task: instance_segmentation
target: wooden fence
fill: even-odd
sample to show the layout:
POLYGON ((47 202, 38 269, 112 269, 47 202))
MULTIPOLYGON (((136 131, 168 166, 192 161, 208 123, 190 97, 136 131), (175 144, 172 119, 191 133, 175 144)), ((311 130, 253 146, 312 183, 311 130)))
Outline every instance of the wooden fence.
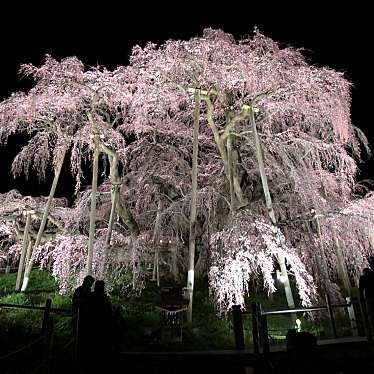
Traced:
POLYGON ((43 368, 48 368, 51 354, 52 342, 54 327, 54 323, 53 314, 60 314, 68 317, 72 317, 72 311, 68 309, 52 308, 52 303, 51 299, 47 299, 45 306, 35 306, 0 303, 0 308, 13 309, 19 309, 38 310, 43 312, 41 324, 41 332, 39 336, 31 342, 24 346, 14 351, 8 353, 0 357, 0 364, 3 369, 12 364, 16 360, 24 356, 28 352, 36 351, 40 353, 40 358, 37 366, 33 372, 37 372, 43 368))

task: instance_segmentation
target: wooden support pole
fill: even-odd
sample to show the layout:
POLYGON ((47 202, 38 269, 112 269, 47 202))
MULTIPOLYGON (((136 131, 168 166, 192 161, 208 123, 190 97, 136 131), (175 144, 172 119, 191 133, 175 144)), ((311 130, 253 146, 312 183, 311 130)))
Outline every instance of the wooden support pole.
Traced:
MULTIPOLYGON (((250 114, 249 116, 255 142, 256 152, 256 156, 260 174, 266 205, 268 213, 273 225, 277 225, 277 223, 270 192, 268 182, 267 176, 265 170, 265 165, 260 141, 258 133, 255 119, 254 114, 254 108, 251 107, 250 114)), ((294 308, 295 304, 290 284, 284 256, 278 254, 277 258, 280 268, 281 274, 284 280, 284 288, 289 309, 290 308, 294 308)))
POLYGON ((91 195, 90 218, 89 231, 88 252, 87 256, 86 273, 88 275, 92 275, 93 271, 93 260, 94 252, 93 254, 94 246, 95 229, 96 211, 97 189, 98 174, 98 170, 99 154, 100 154, 99 147, 99 139, 100 135, 94 127, 93 142, 94 147, 93 164, 92 186, 91 195))
POLYGON ((65 146, 59 163, 57 169, 55 169, 55 173, 54 177, 48 198, 43 214, 35 242, 30 249, 30 254, 26 262, 25 271, 21 290, 24 291, 27 289, 30 276, 33 264, 33 260, 31 256, 33 249, 33 245, 35 248, 40 245, 49 214, 57 185, 61 172, 63 163, 67 149, 67 147, 65 146))
POLYGON ((251 308, 252 316, 251 314, 252 320, 252 337, 254 349, 254 355, 258 355, 260 351, 259 346, 259 338, 258 319, 258 307, 256 302, 252 302, 251 304, 251 308))
POLYGON ((106 273, 106 264, 110 253, 111 245, 111 240, 114 223, 117 213, 117 208, 119 196, 119 186, 118 184, 114 184, 112 180, 111 193, 111 208, 109 220, 108 225, 108 229, 105 240, 104 247, 104 254, 102 262, 102 277, 104 280, 106 273))
POLYGON ((338 337, 336 329, 335 320, 332 305, 330 296, 327 294, 325 294, 326 304, 327 310, 329 314, 331 327, 332 329, 334 339, 337 339, 338 337))
POLYGON ((367 337, 368 341, 372 341, 372 332, 369 319, 366 302, 364 295, 362 291, 363 290, 359 290, 359 298, 360 306, 362 317, 365 333, 367 337))
POLYGON ((50 316, 52 300, 51 299, 47 299, 43 315, 42 328, 42 333, 45 333, 47 329, 48 321, 50 316))
POLYGON ((268 356, 270 352, 270 346, 268 332, 267 316, 265 315, 261 315, 262 334, 262 340, 263 352, 264 356, 268 356))
POLYGON ((158 201, 156 218, 153 233, 153 238, 152 238, 154 249, 155 247, 154 260, 153 273, 152 277, 152 281, 157 281, 157 286, 160 287, 159 265, 159 248, 160 244, 161 222, 161 216, 163 208, 163 203, 161 199, 161 197, 158 201))
POLYGON ((9 274, 10 272, 10 267, 11 269, 10 265, 11 261, 10 263, 10 258, 8 254, 6 258, 6 263, 5 274, 9 274))
POLYGON ((26 214, 26 223, 25 225, 23 238, 22 249, 19 263, 17 276, 15 290, 20 292, 22 275, 23 272, 26 254, 27 249, 29 240, 29 230, 31 219, 31 213, 29 210, 26 214))
POLYGON ((53 334, 54 324, 53 317, 50 316, 48 319, 47 325, 44 337, 43 344, 43 362, 46 368, 50 370, 50 361, 49 363, 50 358, 50 354, 52 346, 53 334))
POLYGON ((234 305, 232 309, 233 323, 235 342, 236 349, 241 350, 245 348, 244 338, 243 323, 242 314, 241 310, 240 305, 234 305))
POLYGON ((193 143, 192 165, 191 182, 191 200, 190 204, 189 231, 189 258, 187 280, 187 286, 189 297, 189 302, 187 314, 187 320, 189 325, 192 325, 193 294, 194 289, 195 269, 195 257, 196 235, 196 229, 197 191, 198 161, 198 140, 199 130, 200 108, 200 89, 196 88, 194 92, 195 107, 194 114, 193 143))
POLYGON ((346 297, 346 301, 348 305, 347 307, 348 315, 349 316, 352 333, 353 336, 358 336, 358 331, 356 318, 354 308, 353 302, 351 297, 346 297))

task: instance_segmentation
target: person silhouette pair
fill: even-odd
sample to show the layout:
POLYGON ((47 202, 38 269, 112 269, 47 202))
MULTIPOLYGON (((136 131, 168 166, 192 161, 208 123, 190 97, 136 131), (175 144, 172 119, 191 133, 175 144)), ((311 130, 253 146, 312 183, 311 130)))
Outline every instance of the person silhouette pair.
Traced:
POLYGON ((92 366, 96 366, 108 359, 111 352, 112 343, 113 323, 112 306, 110 301, 105 292, 105 282, 101 280, 96 280, 89 275, 84 278, 82 285, 75 290, 73 297, 73 320, 74 332, 76 340, 75 357, 79 365, 85 367, 92 366), (94 283, 95 283, 93 293, 91 290, 94 283))
POLYGON ((369 261, 369 267, 363 269, 362 274, 359 279, 359 290, 365 297, 368 315, 371 325, 372 330, 374 327, 374 270, 373 272, 374 264, 374 258, 370 256, 369 261))

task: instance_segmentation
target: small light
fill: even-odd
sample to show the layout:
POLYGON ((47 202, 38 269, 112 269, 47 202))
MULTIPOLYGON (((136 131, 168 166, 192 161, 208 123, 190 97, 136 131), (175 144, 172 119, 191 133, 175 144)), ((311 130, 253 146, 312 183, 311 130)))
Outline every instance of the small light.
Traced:
POLYGON ((286 283, 287 279, 287 277, 283 275, 281 275, 279 280, 281 281, 279 282, 286 283))
POLYGON ((162 241, 164 240, 160 239, 160 243, 164 242, 162 241))
POLYGON ((300 319, 296 319, 295 323, 296 323, 295 327, 298 333, 299 332, 301 331, 301 321, 300 319))
POLYGON ((171 242, 173 241, 169 240, 169 244, 173 243, 171 242))
POLYGON ((285 283, 287 280, 287 278, 284 274, 283 276, 279 270, 277 270, 276 275, 276 277, 281 283, 285 283))

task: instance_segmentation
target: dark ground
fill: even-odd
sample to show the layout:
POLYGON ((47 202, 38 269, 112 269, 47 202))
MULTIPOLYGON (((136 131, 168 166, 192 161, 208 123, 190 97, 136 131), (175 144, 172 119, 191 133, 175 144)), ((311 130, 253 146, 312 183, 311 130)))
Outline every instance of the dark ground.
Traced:
POLYGON ((374 373, 374 344, 367 342, 355 342, 318 346, 317 351, 311 354, 300 355, 293 357, 285 351, 271 352, 267 360, 261 355, 256 359, 255 355, 247 351, 173 352, 123 352, 103 361, 95 357, 90 357, 91 365, 87 370, 79 369, 74 365, 71 354, 68 349, 64 354, 57 353, 53 356, 48 365, 37 370, 40 354, 36 351, 31 354, 9 360, 0 360, 0 370, 1 374, 30 373, 49 373, 53 374, 68 373, 133 373, 140 374, 144 373, 151 374, 183 374, 212 373, 216 374, 233 373, 286 374, 306 374, 310 373, 317 374, 347 374, 374 373), (247 372, 243 368, 247 366, 247 372))

